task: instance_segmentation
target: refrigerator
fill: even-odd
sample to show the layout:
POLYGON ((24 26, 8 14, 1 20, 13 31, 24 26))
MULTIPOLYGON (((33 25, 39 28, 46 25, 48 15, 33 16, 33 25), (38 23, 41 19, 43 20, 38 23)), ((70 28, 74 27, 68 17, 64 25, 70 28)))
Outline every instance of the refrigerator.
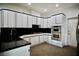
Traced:
POLYGON ((76 34, 77 44, 77 54, 79 57, 79 14, 78 16, 78 21, 76 30, 76 34))

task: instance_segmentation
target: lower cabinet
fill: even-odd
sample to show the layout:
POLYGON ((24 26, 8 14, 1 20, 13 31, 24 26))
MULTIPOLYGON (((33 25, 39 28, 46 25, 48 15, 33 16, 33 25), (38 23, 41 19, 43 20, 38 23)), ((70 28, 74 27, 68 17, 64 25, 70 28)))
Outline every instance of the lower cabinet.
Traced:
POLYGON ((48 39, 47 41, 50 45, 51 43, 51 36, 48 36, 48 39))
POLYGON ((44 42, 43 36, 39 36, 40 40, 39 39, 40 43, 42 43, 44 42))
POLYGON ((43 43, 44 42, 50 43, 51 41, 51 34, 50 36, 48 35, 38 35, 34 36, 31 36, 22 38, 26 41, 31 42, 31 46, 32 46, 43 43))
POLYGON ((35 37, 31 37, 30 41, 31 39, 31 46, 33 46, 39 44, 39 37, 37 36, 33 36, 35 37))
POLYGON ((48 35, 44 35, 43 38, 46 43, 48 40, 48 35))
POLYGON ((7 51, 0 53, 0 56, 30 56, 30 50, 29 52, 30 48, 30 45, 28 45, 21 47, 17 48, 7 51))
POLYGON ((63 47, 63 45, 61 41, 51 40, 51 43, 49 44, 54 45, 59 47, 63 47))
POLYGON ((31 38, 22 38, 26 41, 31 42, 30 39, 31 38))

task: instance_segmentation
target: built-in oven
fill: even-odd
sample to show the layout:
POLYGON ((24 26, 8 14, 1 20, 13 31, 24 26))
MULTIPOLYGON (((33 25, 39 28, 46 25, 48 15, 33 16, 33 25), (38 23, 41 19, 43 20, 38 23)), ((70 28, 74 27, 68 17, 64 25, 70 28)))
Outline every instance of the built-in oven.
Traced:
POLYGON ((61 26, 53 26, 53 32, 60 32, 61 30, 61 26))
POLYGON ((55 40, 61 40, 61 26, 53 26, 51 30, 52 34, 52 39, 55 40))
POLYGON ((60 41, 61 39, 61 34, 57 33, 54 33, 52 36, 53 39, 56 40, 60 41))

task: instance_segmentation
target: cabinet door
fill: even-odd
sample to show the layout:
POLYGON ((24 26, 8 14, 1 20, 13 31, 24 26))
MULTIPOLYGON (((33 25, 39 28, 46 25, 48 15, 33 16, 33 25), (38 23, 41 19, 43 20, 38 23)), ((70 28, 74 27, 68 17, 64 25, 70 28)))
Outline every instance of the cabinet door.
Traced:
POLYGON ((62 19, 63 15, 57 15, 56 18, 56 23, 58 24, 62 24, 62 19))
POLYGON ((8 27, 15 27, 15 12, 9 11, 8 12, 8 27))
POLYGON ((32 16, 29 16, 28 14, 28 28, 32 28, 32 16))
POLYGON ((33 46, 39 43, 39 37, 37 36, 35 37, 31 37, 31 46, 33 46))
POLYGON ((40 36, 40 43, 43 43, 44 41, 43 36, 40 36))
POLYGON ((46 41, 50 44, 51 44, 51 40, 52 42, 51 37, 52 36, 48 36, 48 41, 46 41))
POLYGON ((19 13, 16 13, 16 27, 23 27, 23 15, 19 13))
POLYGON ((39 19, 41 20, 41 26, 39 27, 44 28, 44 20, 43 19, 39 19))
POLYGON ((44 21, 43 22, 44 24, 44 28, 47 28, 47 19, 43 19, 44 21))
POLYGON ((41 18, 37 18, 37 25, 41 25, 41 18))
POLYGON ((24 40, 30 42, 30 38, 23 38, 24 40))
POLYGON ((5 27, 15 27, 15 12, 4 10, 2 12, 2 26, 5 27))
POLYGON ((54 16, 52 16, 51 19, 51 25, 52 27, 55 23, 56 25, 56 19, 55 21, 56 17, 54 16))
POLYGON ((36 17, 32 16, 32 24, 36 24, 37 22, 37 21, 36 17))
POLYGON ((27 28, 27 15, 23 14, 23 27, 26 28, 27 28))
POLYGON ((8 11, 4 10, 2 12, 2 21, 1 19, 2 23, 2 27, 8 27, 8 11))
POLYGON ((46 35, 44 35, 43 38, 46 43, 48 40, 48 36, 46 35))
POLYGON ((47 28, 51 28, 51 18, 48 18, 47 23, 47 28))

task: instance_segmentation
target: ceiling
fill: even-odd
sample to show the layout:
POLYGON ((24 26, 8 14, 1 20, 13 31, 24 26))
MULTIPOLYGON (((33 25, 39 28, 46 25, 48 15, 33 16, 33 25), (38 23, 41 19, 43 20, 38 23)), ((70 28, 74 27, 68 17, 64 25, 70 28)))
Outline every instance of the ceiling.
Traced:
POLYGON ((33 3, 30 5, 29 5, 26 3, 21 3, 20 5, 29 7, 30 8, 37 11, 41 13, 50 13, 55 11, 59 9, 63 9, 68 8, 72 6, 77 5, 77 3, 59 3, 59 7, 56 7, 56 3, 33 3), (47 11, 44 11, 44 9, 47 9, 47 11))

